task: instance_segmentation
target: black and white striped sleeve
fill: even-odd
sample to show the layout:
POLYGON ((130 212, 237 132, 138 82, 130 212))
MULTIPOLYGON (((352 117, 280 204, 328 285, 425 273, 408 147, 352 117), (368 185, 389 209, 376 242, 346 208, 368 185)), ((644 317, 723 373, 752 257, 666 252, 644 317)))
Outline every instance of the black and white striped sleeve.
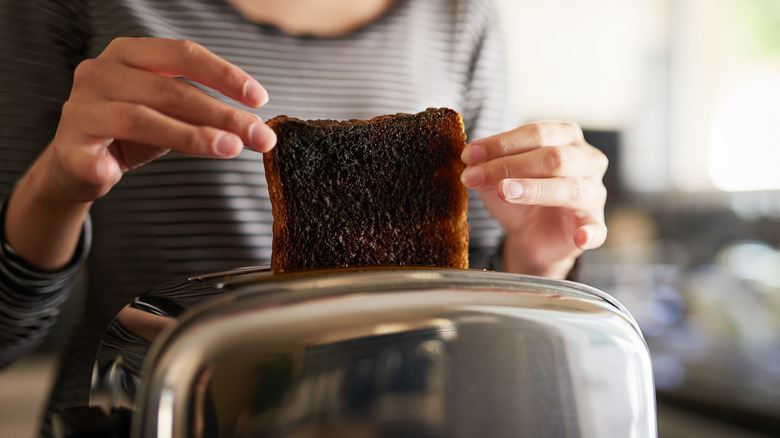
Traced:
MULTIPOLYGON (((47 272, 33 267, 17 256, 12 247, 7 243, 4 233, 0 232, 0 368, 35 349, 48 335, 60 312, 61 307, 69 295, 70 289, 88 252, 90 244, 90 223, 88 219, 85 224, 74 256, 67 266, 60 270, 47 272)), ((5 204, 0 213, 0 231, 4 230, 5 204)))
POLYGON ((53 1, 21 2, 13 0, 0 0, 0 200, 2 207, 0 214, 0 368, 32 350, 42 342, 51 329, 88 250, 90 239, 90 226, 86 224, 76 254, 66 268, 55 272, 46 272, 35 269, 19 257, 7 243, 4 234, 5 200, 15 184, 50 140, 56 129, 62 104, 69 94, 73 68, 79 59, 78 53, 84 40, 86 22, 81 1, 53 1))

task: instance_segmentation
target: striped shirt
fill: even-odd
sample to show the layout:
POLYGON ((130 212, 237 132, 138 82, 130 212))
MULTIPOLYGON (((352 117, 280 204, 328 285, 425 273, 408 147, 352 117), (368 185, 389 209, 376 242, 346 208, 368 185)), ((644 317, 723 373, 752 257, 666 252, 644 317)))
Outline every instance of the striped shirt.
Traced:
MULTIPOLYGON (((377 20, 348 35, 324 38, 293 36, 271 27, 250 22, 221 0, 0 0, 0 194, 4 197, 54 135, 62 105, 69 95, 74 67, 83 59, 98 56, 112 39, 122 36, 153 36, 193 40, 247 71, 261 82, 269 92, 270 103, 254 111, 265 120, 280 114, 301 118, 350 119, 402 112, 416 113, 430 107, 451 107, 463 115, 469 140, 509 129, 502 49, 494 7, 489 0, 400 0, 377 20)), ((51 406, 85 403, 95 349, 104 328, 121 307, 148 288, 178 276, 269 263, 272 218, 261 154, 247 150, 234 159, 221 160, 191 157, 173 153, 127 173, 108 195, 94 203, 77 253, 69 266, 58 272, 40 272, 16 257, 4 238, 0 247, 0 367, 36 347, 48 332, 80 267, 86 266, 87 280, 85 311, 66 347, 51 406)), ((494 254, 502 232, 486 211, 476 194, 471 194, 469 209, 472 266, 481 267, 478 255, 494 254)), ((206 89, 218 99, 227 99, 206 89)))

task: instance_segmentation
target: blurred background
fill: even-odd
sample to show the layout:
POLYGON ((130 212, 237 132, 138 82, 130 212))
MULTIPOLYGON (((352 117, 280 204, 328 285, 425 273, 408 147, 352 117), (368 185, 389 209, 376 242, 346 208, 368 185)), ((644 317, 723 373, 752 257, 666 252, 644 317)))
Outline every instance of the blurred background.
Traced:
MULTIPOLYGON (((607 210, 610 233, 607 245, 584 256, 581 280, 616 296, 636 317, 650 346, 658 394, 659 437, 780 437, 780 122, 780 0, 497 0, 502 11, 518 122, 551 119, 578 121, 586 132, 586 138, 610 157, 610 168, 605 180, 610 193, 607 210)), ((32 438, 51 377, 52 355, 60 340, 57 333, 41 352, 0 371, 0 437, 32 438)), ((67 317, 58 332, 67 329, 67 317)))
POLYGON ((608 244, 584 257, 582 281, 616 296, 636 317, 651 348, 659 403, 659 433, 661 437, 780 436, 780 143, 780 0, 547 0, 543 2, 500 0, 504 18, 518 119, 529 121, 553 119, 578 121, 584 129, 588 140, 611 157, 606 181, 610 194, 607 208, 608 244))

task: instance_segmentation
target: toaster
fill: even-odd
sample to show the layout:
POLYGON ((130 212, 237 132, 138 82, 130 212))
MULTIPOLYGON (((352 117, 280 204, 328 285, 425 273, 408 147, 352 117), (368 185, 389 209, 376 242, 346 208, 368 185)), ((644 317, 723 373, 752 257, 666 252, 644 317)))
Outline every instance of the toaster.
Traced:
POLYGON ((174 438, 227 437, 410 437, 414 438, 475 437, 554 437, 645 438, 657 436, 655 398, 649 351, 636 321, 618 301, 600 290, 575 282, 488 271, 405 267, 346 268, 278 274, 260 266, 185 278, 158 286, 134 299, 113 320, 104 334, 95 362, 89 408, 60 417, 57 429, 66 436, 78 436, 79 424, 102 425, 103 436, 174 438))

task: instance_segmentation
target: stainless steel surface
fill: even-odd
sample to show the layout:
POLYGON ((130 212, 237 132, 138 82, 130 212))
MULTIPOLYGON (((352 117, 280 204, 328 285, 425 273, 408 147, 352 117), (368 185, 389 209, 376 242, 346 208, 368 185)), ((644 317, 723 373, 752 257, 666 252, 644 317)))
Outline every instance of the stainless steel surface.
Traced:
POLYGON ((96 362, 92 402, 107 408, 134 408, 132 432, 133 437, 269 436, 410 437, 656 437, 655 402, 648 350, 637 325, 625 309, 608 295, 582 284, 492 272, 428 269, 333 270, 304 274, 272 275, 265 270, 247 270, 191 278, 157 288, 122 310, 106 334, 96 362))

